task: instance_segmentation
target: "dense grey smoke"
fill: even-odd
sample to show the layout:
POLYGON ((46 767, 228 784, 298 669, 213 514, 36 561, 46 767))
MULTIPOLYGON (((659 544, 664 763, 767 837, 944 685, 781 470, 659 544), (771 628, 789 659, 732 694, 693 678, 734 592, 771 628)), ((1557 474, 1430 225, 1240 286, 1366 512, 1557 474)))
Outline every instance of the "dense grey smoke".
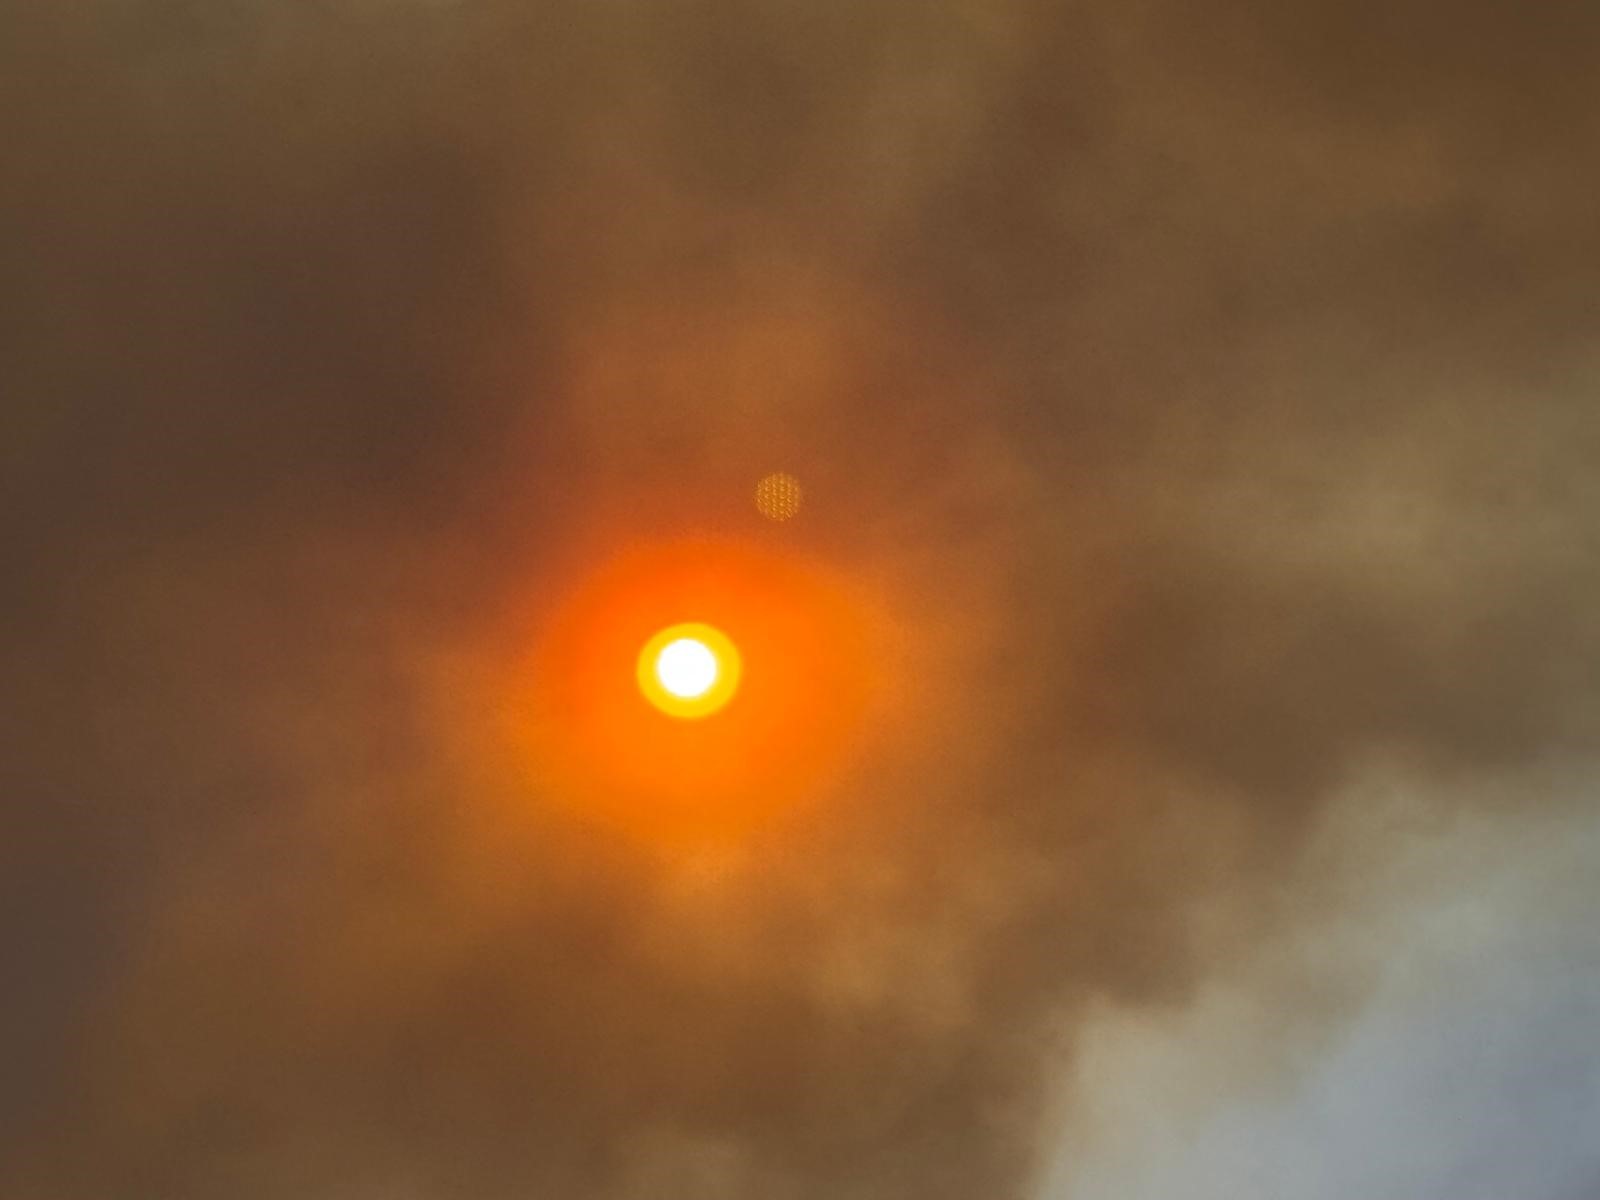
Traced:
MULTIPOLYGON (((1593 299, 1600 286, 1598 8, 1431 3, 980 3, 337 0, 316 4, 13 0, 0 15, 0 469, 5 479, 0 864, 8 984, 0 1000, 0 1188, 8 1196, 250 1200, 1027 1197, 1053 1157, 1050 1126, 1085 1013, 1182 1006, 1232 954, 1326 916, 1330 890, 1298 886, 1303 847, 1375 762, 1412 774, 1441 808, 1579 810, 1573 788, 1483 786, 1576 762, 1594 750, 1600 655, 1600 431, 1593 299), (663 851, 588 820, 491 746, 497 675, 596 552, 596 529, 623 540, 705 531, 810 557, 877 596, 897 629, 898 719, 860 729, 849 777, 736 844, 663 851), (806 483, 804 519, 758 529, 749 489, 779 466, 806 483)), ((1306 1037, 1349 1018, 1363 993, 1358 970, 1296 1003, 1306 1037)))

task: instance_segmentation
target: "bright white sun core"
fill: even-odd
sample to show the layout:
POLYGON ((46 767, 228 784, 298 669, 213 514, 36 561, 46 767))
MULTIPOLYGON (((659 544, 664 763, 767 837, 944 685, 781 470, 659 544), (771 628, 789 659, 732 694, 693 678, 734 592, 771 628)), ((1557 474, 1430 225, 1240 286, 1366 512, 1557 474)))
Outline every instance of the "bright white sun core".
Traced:
POLYGON ((655 673, 663 688, 673 695, 683 699, 693 699, 703 695, 716 683, 719 667, 715 653, 705 643, 693 638, 683 637, 668 643, 658 653, 655 664, 655 673))

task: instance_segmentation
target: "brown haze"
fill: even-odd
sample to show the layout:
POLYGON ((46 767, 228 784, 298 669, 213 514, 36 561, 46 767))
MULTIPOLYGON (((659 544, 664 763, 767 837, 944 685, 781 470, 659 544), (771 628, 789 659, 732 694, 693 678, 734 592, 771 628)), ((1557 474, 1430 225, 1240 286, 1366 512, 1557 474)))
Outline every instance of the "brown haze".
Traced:
MULTIPOLYGON (((0 869, 0 1193, 21 1199, 250 1200, 1012 1199, 1035 1186, 1079 1021, 1090 1006, 1178 1006, 1239 946, 1292 933, 1327 893, 1296 890, 1297 851, 1355 770, 1395 762, 1437 787, 1570 760, 1594 748, 1600 507, 1595 295, 1600 294, 1598 7, 1577 4, 844 2, 12 0, 0 12, 0 537, 4 537, 0 869), (599 535, 647 538, 697 529, 793 547, 868 589, 895 619, 901 721, 859 731, 856 764, 836 788, 740 843, 668 853, 582 821, 486 742, 517 615, 558 599, 599 535), (749 488, 777 468, 805 483, 803 519, 758 529, 749 488)), ((1360 1004, 1361 980, 1333 980, 1282 1017, 1314 1033, 1360 1004)))

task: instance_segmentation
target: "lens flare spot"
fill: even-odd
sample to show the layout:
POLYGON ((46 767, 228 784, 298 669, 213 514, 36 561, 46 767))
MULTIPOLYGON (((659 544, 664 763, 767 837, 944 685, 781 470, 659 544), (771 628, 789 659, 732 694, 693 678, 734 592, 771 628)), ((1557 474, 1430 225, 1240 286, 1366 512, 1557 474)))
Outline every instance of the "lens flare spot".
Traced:
POLYGON ((755 492, 755 501, 758 511, 770 520, 782 522, 797 516, 803 501, 803 492, 798 479, 788 473, 778 472, 768 475, 758 482, 755 492))

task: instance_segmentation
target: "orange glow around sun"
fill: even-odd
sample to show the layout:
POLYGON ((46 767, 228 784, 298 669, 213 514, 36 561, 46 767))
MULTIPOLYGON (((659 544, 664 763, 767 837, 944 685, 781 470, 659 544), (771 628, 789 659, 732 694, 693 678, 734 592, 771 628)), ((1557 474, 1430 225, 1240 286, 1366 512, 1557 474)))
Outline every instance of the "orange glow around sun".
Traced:
POLYGON ((575 806, 582 814, 654 840, 729 836, 753 828, 817 790, 846 757, 874 684, 870 608, 829 570, 794 554, 741 542, 686 540, 633 548, 588 571, 553 609, 536 619, 529 656, 515 664, 509 712, 517 752, 539 796, 575 806))

